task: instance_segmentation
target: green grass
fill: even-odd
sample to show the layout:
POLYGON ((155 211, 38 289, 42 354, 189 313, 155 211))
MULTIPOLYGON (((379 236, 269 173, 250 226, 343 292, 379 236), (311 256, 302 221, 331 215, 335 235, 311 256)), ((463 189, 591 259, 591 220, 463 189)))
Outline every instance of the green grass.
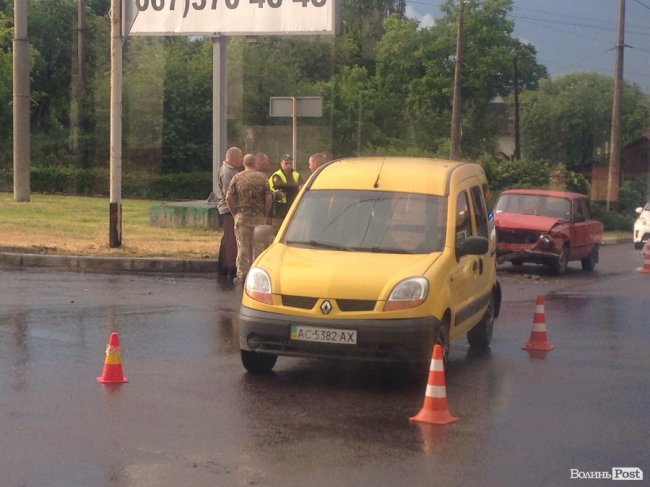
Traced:
POLYGON ((15 202, 11 193, 0 193, 0 250, 73 255, 130 256, 184 258, 216 258, 221 233, 214 230, 195 228, 161 228, 151 226, 149 222, 149 209, 156 201, 127 199, 122 201, 122 246, 117 249, 109 249, 109 199, 100 197, 60 196, 32 194, 30 202, 15 202))

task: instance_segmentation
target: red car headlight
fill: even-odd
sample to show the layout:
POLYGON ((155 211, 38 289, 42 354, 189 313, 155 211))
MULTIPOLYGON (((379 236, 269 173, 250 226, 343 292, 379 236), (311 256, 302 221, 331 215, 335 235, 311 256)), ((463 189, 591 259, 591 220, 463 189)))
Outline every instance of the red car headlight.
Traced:
POLYGON ((554 248, 554 244, 552 236, 548 234, 544 234, 540 236, 539 242, 541 246, 542 247, 546 249, 550 249, 554 248))

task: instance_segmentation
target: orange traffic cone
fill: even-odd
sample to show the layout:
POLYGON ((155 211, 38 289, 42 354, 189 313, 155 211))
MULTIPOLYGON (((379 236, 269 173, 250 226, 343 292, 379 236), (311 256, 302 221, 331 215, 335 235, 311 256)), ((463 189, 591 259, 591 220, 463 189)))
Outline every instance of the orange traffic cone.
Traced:
POLYGON ((643 267, 641 270, 642 273, 650 273, 650 239, 649 239, 644 247, 644 262, 643 267))
POLYGON ((423 406, 419 413, 408 420, 412 422, 418 422, 434 424, 446 424, 460 420, 459 418, 452 416, 448 410, 444 372, 443 353, 442 347, 439 343, 434 346, 433 352, 423 406))
POLYGON ((119 349, 119 338, 117 333, 113 332, 110 337, 107 347, 105 360, 102 375, 96 379, 101 383, 121 383, 128 382, 128 380, 123 374, 119 349))
POLYGON ((548 341, 545 319, 544 302, 544 297, 541 295, 537 295, 535 312, 533 318, 533 324, 529 340, 522 348, 522 349, 530 351, 550 351, 553 349, 553 345, 548 341))

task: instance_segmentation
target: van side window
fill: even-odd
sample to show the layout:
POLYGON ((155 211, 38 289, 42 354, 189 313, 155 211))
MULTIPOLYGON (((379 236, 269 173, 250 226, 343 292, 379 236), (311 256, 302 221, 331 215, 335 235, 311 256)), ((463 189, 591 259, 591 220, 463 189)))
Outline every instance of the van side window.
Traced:
POLYGON ((468 237, 472 235, 471 218, 467 196, 465 192, 462 192, 458 195, 456 207, 456 221, 455 225, 456 247, 460 244, 468 237))
POLYGON ((477 235, 481 236, 488 237, 488 229, 487 212, 482 189, 478 186, 471 187, 472 206, 475 218, 476 219, 477 235))

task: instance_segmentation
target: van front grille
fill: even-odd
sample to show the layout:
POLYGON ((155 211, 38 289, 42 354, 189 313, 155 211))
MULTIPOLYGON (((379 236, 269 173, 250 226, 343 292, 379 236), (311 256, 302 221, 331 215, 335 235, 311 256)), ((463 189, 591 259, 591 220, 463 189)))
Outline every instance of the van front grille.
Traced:
POLYGON ((315 305, 318 299, 316 298, 300 296, 282 295, 282 304, 285 306, 304 309, 312 309, 315 305))
POLYGON ((343 299, 342 299, 337 299, 336 301, 340 310, 344 312, 361 311, 370 311, 374 310, 375 305, 376 301, 370 300, 343 299))
MULTIPOLYGON (((342 312, 371 311, 375 308, 376 301, 371 300, 343 299, 339 299, 335 301, 342 312)), ((282 295, 282 305, 290 307, 304 309, 313 309, 319 299, 317 298, 302 296, 286 295, 282 295)))

